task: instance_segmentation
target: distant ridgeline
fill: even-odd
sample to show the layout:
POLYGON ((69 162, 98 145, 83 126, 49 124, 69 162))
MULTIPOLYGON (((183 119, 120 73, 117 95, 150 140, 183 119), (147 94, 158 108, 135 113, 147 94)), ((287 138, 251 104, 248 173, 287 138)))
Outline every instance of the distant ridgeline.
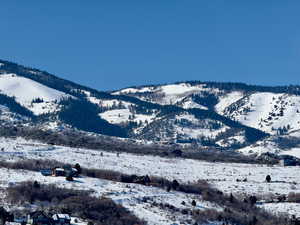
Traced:
MULTIPOLYGON (((17 97, 0 89, 0 105, 6 106, 11 112, 29 118, 32 124, 46 124, 52 122, 58 122, 72 127, 79 130, 118 137, 139 139, 145 141, 153 141, 167 143, 190 143, 202 146, 211 146, 223 149, 235 149, 247 146, 272 134, 272 132, 255 124, 247 123, 247 119, 240 119, 249 112, 235 103, 241 99, 250 98, 253 93, 262 93, 266 92, 275 94, 300 95, 300 87, 294 85, 273 87, 250 85, 239 83, 231 83, 188 81, 164 85, 154 85, 134 87, 112 92, 98 91, 55 76, 44 71, 26 67, 6 61, 0 60, 0 74, 12 74, 29 79, 49 88, 64 93, 67 97, 51 102, 44 99, 37 93, 32 100, 32 105, 37 108, 49 107, 49 112, 43 113, 37 113, 25 104, 17 97), (229 94, 239 93, 238 97, 234 102, 229 94), (229 114, 229 108, 234 110, 229 114), (176 87, 171 90, 169 86, 176 87)), ((0 82, 6 82, 2 78, 0 82)))

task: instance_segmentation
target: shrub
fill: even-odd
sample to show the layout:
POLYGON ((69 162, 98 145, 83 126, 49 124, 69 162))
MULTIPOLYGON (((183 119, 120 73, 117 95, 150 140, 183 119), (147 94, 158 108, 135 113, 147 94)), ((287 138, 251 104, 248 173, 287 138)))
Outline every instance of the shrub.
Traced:
POLYGON ((172 184, 172 188, 175 190, 178 190, 176 189, 180 186, 177 180, 173 180, 172 184))
POLYGON ((34 181, 33 186, 35 188, 40 188, 40 185, 38 181, 34 181))
POLYGON ((197 205, 195 200, 193 200, 191 204, 193 204, 191 205, 195 207, 197 205))
POLYGON ((249 199, 250 204, 253 206, 255 205, 257 201, 257 197, 255 196, 250 196, 249 199))
POLYGON ((66 213, 89 220, 92 223, 98 225, 109 225, 113 224, 124 225, 145 225, 145 222, 140 220, 123 207, 115 203, 110 198, 98 198, 90 196, 91 192, 89 191, 67 189, 63 188, 59 188, 53 185, 47 185, 43 184, 38 188, 34 188, 34 182, 24 182, 7 189, 7 200, 11 203, 15 204, 28 202, 32 204, 36 203, 38 201, 49 202, 49 211, 55 213, 66 213))
POLYGON ((271 181, 271 177, 272 176, 268 175, 266 177, 266 182, 270 183, 271 181))
POLYGON ((88 191, 83 191, 71 190, 59 188, 54 185, 47 185, 41 184, 39 188, 36 188, 34 182, 24 182, 14 186, 10 187, 7 189, 8 197, 9 202, 13 203, 13 204, 29 202, 32 203, 36 201, 44 201, 51 202, 55 199, 59 201, 73 196, 84 195, 88 195, 92 192, 88 191))
POLYGON ((288 224, 285 218, 280 218, 267 213, 266 212, 262 213, 256 210, 251 210, 247 212, 244 212, 240 210, 232 210, 226 209, 223 211, 217 211, 212 209, 210 210, 202 210, 196 211, 198 212, 194 214, 194 217, 198 224, 215 221, 223 222, 223 224, 231 224, 254 225, 283 225, 288 224))
POLYGON ((79 175, 80 173, 81 175, 82 170, 80 164, 76 163, 74 167, 77 171, 79 175))
POLYGON ((66 179, 68 181, 74 181, 73 177, 71 176, 67 176, 66 179))

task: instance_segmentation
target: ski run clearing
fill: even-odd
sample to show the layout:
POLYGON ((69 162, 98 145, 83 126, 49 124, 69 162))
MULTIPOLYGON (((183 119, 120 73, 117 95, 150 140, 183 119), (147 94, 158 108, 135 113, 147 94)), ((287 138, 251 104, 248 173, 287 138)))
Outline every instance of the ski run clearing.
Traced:
MULTIPOLYGON (((109 152, 65 147, 61 146, 51 146, 32 141, 27 141, 21 138, 11 139, 5 138, 1 138, 0 145, 0 160, 15 161, 26 159, 51 159, 70 164, 80 163, 81 167, 111 170, 129 174, 158 176, 166 178, 171 180, 176 179, 180 182, 194 182, 200 179, 204 179, 226 193, 255 195, 259 196, 271 194, 277 195, 282 194, 288 194, 291 192, 300 192, 300 186, 299 167, 287 167, 245 164, 223 163, 214 163, 188 159, 174 158, 164 158, 155 156, 141 155, 137 155, 125 153, 117 154, 113 152, 109 152), (272 178, 273 183, 265 183, 265 177, 269 174, 272 178), (246 177, 248 182, 238 182, 245 179, 246 177)), ((197 207, 205 209, 212 208, 222 210, 221 207, 208 202, 202 201, 199 196, 192 195, 175 192, 168 192, 164 190, 156 188, 143 186, 136 184, 127 184, 92 178, 78 178, 76 182, 67 182, 64 178, 54 177, 43 177, 40 173, 28 171, 12 170, 8 170, 4 168, 0 170, 1 176, 0 185, 5 187, 16 182, 31 180, 37 180, 43 183, 53 183, 60 186, 77 189, 90 189, 94 190, 96 195, 106 195, 130 210, 139 217, 145 219, 150 224, 170 224, 175 222, 182 217, 174 215, 167 211, 151 206, 147 203, 141 201, 143 197, 151 197, 153 201, 167 203, 179 208, 188 207, 192 207, 190 203, 194 198, 197 202, 197 207), (185 206, 181 205, 182 200, 187 203, 185 206)), ((299 204, 291 203, 268 203, 261 206, 275 213, 288 213, 300 216, 299 204)))

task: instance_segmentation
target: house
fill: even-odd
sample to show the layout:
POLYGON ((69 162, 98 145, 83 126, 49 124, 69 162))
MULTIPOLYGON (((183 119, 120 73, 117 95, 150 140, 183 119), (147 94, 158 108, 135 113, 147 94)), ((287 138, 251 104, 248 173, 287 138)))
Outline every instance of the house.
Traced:
POLYGON ((53 223, 53 222, 52 218, 45 214, 44 212, 40 211, 35 211, 37 212, 33 212, 27 215, 27 224, 36 225, 52 225, 53 223))
POLYGON ((57 168, 53 168, 52 171, 52 176, 65 176, 65 170, 62 168, 61 168, 55 167, 57 168))
MULTIPOLYGON (((74 177, 78 177, 79 174, 77 169, 75 168, 70 167, 72 166, 65 166, 62 168, 56 167, 51 170, 51 175, 54 176, 63 176, 67 177, 69 176, 74 177)), ((49 175, 48 174, 47 170, 42 170, 41 173, 45 176, 49 175)))
POLYGON ((71 221, 71 219, 69 215, 67 214, 56 214, 52 216, 53 221, 55 225, 70 225, 71 221))

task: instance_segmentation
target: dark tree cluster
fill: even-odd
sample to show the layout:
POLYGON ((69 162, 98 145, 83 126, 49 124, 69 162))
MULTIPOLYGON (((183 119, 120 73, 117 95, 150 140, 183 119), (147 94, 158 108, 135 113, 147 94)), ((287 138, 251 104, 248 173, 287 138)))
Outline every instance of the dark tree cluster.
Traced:
POLYGON ((99 115, 99 109, 96 105, 84 100, 70 98, 59 103, 64 107, 58 114, 59 118, 66 123, 71 125, 74 127, 85 131, 98 133, 108 135, 121 137, 125 137, 127 136, 126 132, 120 127, 109 123, 105 120, 101 119, 99 115))

